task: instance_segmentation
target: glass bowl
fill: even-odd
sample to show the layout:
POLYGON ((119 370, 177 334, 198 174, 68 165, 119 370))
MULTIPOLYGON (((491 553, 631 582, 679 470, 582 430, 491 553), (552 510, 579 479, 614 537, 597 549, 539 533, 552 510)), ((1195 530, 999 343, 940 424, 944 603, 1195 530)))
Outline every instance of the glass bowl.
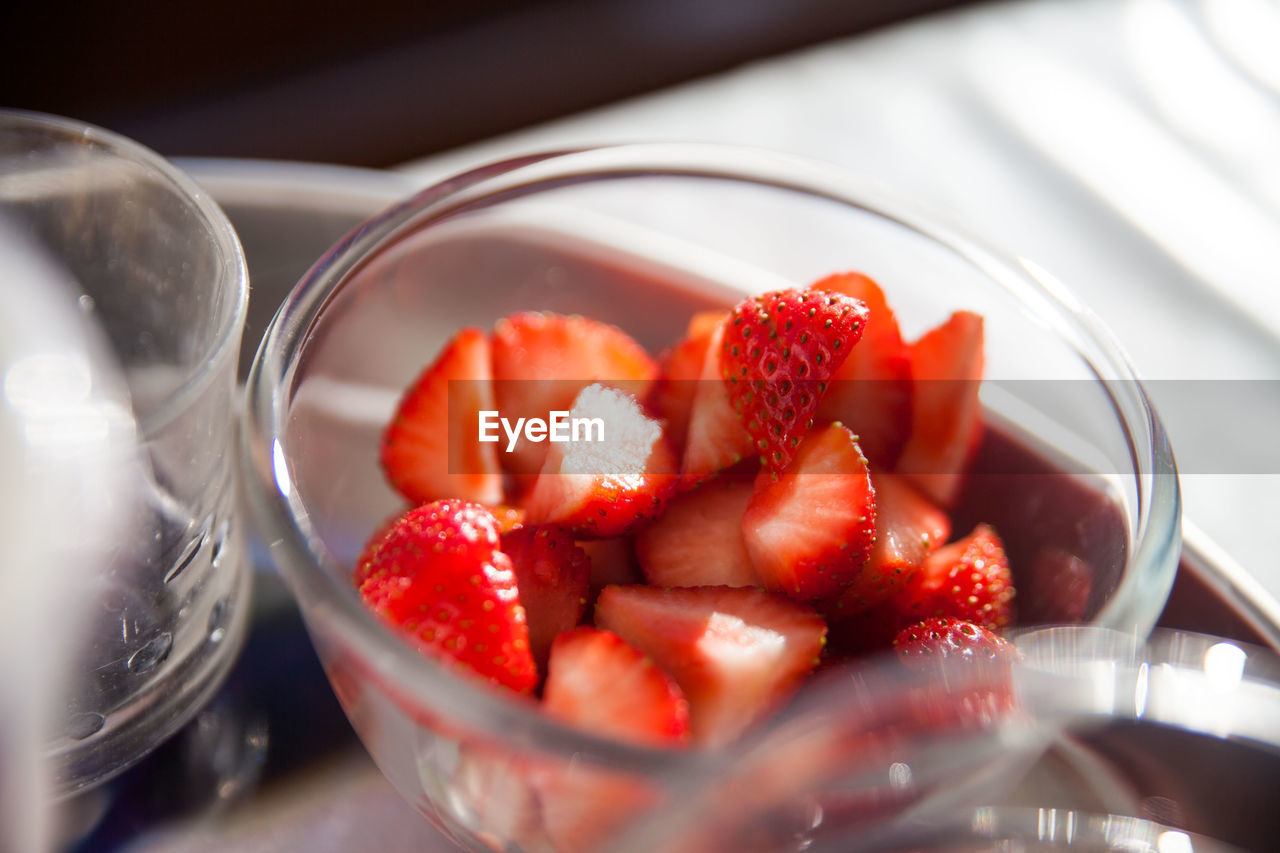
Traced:
POLYGON ((273 558, 296 595, 315 645, 354 727, 387 777, 432 823, 469 849, 573 849, 573 843, 546 837, 546 817, 585 791, 606 792, 610 807, 586 846, 599 849, 633 819, 663 813, 684 786, 709 784, 740 748, 675 752, 624 745, 557 724, 532 705, 460 679, 393 636, 360 602, 348 575, 370 533, 404 505, 383 480, 377 460, 378 438, 403 389, 460 326, 488 326, 514 310, 581 313, 618 325, 655 353, 678 339, 692 310, 733 305, 747 293, 807 284, 833 271, 857 269, 881 282, 909 340, 963 308, 985 315, 987 369, 981 392, 988 427, 953 521, 958 533, 985 519, 1005 537, 1026 623, 1062 622, 1052 590, 1032 569, 1043 551, 1069 552, 1091 568, 1090 593, 1072 619, 1141 636, 1151 629, 1169 592, 1179 549, 1179 493, 1175 468, 1163 429, 1119 346, 1066 290, 1029 263, 1003 257, 916 213, 860 179, 826 165, 756 150, 704 145, 642 144, 531 156, 484 167, 432 187, 362 224, 317 261, 285 301, 264 338, 247 382, 243 456, 249 498, 273 558))
MULTIPOLYGON (((150 150, 106 130, 61 117, 0 110, 0 220, 58 271, 77 314, 104 336, 105 359, 117 365, 126 385, 121 406, 138 427, 130 448, 133 478, 116 489, 92 491, 95 500, 112 503, 119 517, 102 549, 90 553, 84 529, 69 538, 85 542, 84 609, 79 646, 67 651, 68 668, 75 676, 60 707, 51 717, 46 753, 55 793, 65 797, 100 783, 125 770, 180 728, 213 695, 232 665, 247 627, 251 571, 239 512, 235 462, 236 362, 250 289, 245 262, 236 234, 218 206, 179 169, 150 150)), ((35 399, 76 375, 49 359, 29 361, 6 373, 3 391, 8 400, 35 399)), ((10 270, 15 287, 39 288, 40 282, 10 270)), ((84 441, 95 439, 93 423, 85 422, 84 441)))

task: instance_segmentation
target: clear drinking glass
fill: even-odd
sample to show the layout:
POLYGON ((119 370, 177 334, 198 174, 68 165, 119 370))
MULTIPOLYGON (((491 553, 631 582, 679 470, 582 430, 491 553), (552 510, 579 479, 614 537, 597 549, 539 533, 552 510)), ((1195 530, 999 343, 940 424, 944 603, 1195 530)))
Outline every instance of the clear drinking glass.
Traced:
MULTIPOLYGON (((80 313, 100 329, 124 376, 137 430, 137 475, 129 485, 106 497, 128 510, 115 532, 114 550, 88 573, 83 639, 70 653, 69 668, 75 675, 63 707, 49 723, 53 731, 46 751, 56 792, 66 795, 119 773, 172 733, 209 697, 229 667, 245 630, 250 576, 235 484, 236 359, 247 303, 248 284, 244 258, 233 230, 215 203, 184 174, 151 151, 107 131, 59 118, 20 112, 0 112, 0 214, 20 238, 58 264, 72 284, 80 313)), ((58 535, 76 537, 76 519, 66 518, 58 535)))
MULTIPOLYGON (((987 377, 981 390, 989 427, 954 528, 985 519, 1005 536, 1027 622, 1056 622, 1053 583, 1037 583, 1038 555, 1047 548, 1068 552, 1090 568, 1092 590, 1072 618, 1142 636, 1154 625, 1172 582, 1179 547, 1179 485, 1165 434, 1119 347, 1068 292, 1034 267, 998 255, 911 210, 843 171, 791 157, 723 146, 652 144, 535 156, 488 166, 435 186, 367 221, 320 258, 287 299, 263 340, 249 378, 243 437, 247 490, 273 558, 293 590, 338 696, 358 733, 387 777, 432 823, 469 849, 569 850, 575 846, 546 832, 580 796, 609 802, 585 848, 602 849, 633 821, 658 818, 751 759, 748 744, 677 753, 627 746, 559 725, 533 706, 456 677, 399 640, 362 606, 348 576, 363 543, 402 503, 384 481, 376 459, 379 436, 401 391, 460 326, 484 327, 519 309, 579 313, 619 325, 655 353, 679 339, 693 310, 732 305, 748 293, 807 284, 833 271, 857 269, 880 281, 909 339, 963 308, 986 316, 987 377)), ((824 693, 851 714, 855 696, 824 693)))

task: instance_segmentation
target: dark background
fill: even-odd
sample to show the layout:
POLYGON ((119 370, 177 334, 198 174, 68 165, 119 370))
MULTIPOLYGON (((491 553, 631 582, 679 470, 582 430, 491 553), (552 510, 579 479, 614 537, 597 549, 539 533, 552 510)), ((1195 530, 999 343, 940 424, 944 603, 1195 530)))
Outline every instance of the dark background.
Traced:
POLYGON ((787 51, 958 5, 960 0, 416 0, 222 0, 216 3, 163 0, 9 2, 0 14, 0 105, 75 117, 125 134, 168 156, 235 156, 386 166, 787 51))

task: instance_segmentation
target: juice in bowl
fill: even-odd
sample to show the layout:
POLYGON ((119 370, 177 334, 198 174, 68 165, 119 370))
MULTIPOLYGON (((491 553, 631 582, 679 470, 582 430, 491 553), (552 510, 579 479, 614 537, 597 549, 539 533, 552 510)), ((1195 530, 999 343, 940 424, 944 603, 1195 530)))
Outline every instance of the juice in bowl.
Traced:
POLYGON ((977 803, 1009 770, 1010 743, 1033 747, 1036 727, 988 701, 1005 678, 1000 664, 902 666, 897 655, 933 647, 955 624, 892 643, 921 619, 945 615, 998 634, 1027 624, 1075 622, 1145 637, 1167 598, 1179 549, 1177 476, 1163 431, 1120 349, 1067 292, 1029 265, 1007 260, 913 213, 840 170, 771 153, 719 146, 644 144, 529 157, 483 168, 428 189, 366 222, 317 261, 276 315, 250 372, 243 437, 249 497, 345 711, 376 762, 404 797, 441 830, 469 849, 596 850, 659 830, 666 811, 728 779, 775 779, 763 797, 785 825, 768 847, 797 846, 795 828, 833 835, 939 801, 923 789, 932 742, 958 737, 989 772, 961 789, 977 803), (895 777, 895 796, 815 803, 812 794, 843 770, 876 776, 903 742, 915 750, 915 788, 895 777), (783 753, 768 746, 795 731, 811 732, 783 753), (921 708, 973 707, 981 714, 924 713, 921 708), (605 441, 591 447, 590 425, 599 420, 605 441))

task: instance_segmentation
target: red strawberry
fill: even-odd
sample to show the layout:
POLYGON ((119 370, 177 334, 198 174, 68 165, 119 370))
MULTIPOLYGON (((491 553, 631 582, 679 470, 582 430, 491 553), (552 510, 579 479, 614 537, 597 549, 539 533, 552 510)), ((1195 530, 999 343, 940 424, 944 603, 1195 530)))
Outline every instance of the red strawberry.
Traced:
MULTIPOLYGON (((862 612, 887 599, 903 586, 920 568, 929 554, 941 546, 950 535, 950 521, 947 515, 899 477, 892 475, 876 475, 870 478, 876 494, 877 510, 874 547, 856 582, 849 587, 836 605, 836 610, 846 614, 862 612)), ((886 643, 899 628, 895 627, 885 639, 886 643)))
POLYGON ((503 505, 489 507, 495 518, 500 534, 504 535, 523 526, 525 514, 522 508, 503 505))
POLYGON ((401 401, 381 440, 380 460, 386 476, 394 488, 413 503, 450 497, 490 504, 500 503, 503 497, 497 445, 479 441, 479 411, 494 409, 489 342, 478 329, 463 329, 445 347, 438 357, 415 381, 401 401))
POLYGON ((962 486, 962 476, 981 439, 983 423, 979 389, 984 367, 983 318, 971 312, 960 311, 910 345, 913 381, 913 416, 911 433, 899 459, 898 470, 908 475, 921 490, 943 506, 952 506, 962 486))
POLYGON ((752 586, 758 583, 743 537, 742 528, 743 515, 753 495, 752 479, 725 475, 709 481, 692 490, 676 495, 667 505, 662 515, 636 537, 636 554, 648 583, 657 586, 703 586, 707 585, 752 586))
POLYGON ((1020 577, 1019 598, 1019 620, 1021 624, 1070 624, 1082 622, 1088 613, 1088 607, 1093 585, 1094 573, 1092 567, 1082 559, 1060 548, 1048 546, 1038 551, 1032 561, 1030 572, 1020 577))
POLYGON ((905 628, 894 638, 893 645, 900 659, 913 668, 926 671, 934 667, 937 660, 956 659, 987 661, 1012 660, 1016 654, 1015 648, 998 635, 980 626, 955 618, 935 617, 905 628))
POLYGON ((538 676, 529 649, 528 630, 510 559, 498 549, 498 527, 491 513, 477 504, 461 501, 436 501, 407 512, 368 553, 368 562, 358 567, 355 574, 363 602, 391 626, 413 641, 424 653, 441 660, 462 665, 483 678, 521 693, 532 691, 538 676))
POLYGON ((936 617, 950 617, 970 622, 985 628, 997 630, 1011 624, 1014 589, 1007 559, 1001 541, 992 528, 980 523, 967 537, 945 546, 929 556, 920 570, 889 603, 903 618, 904 624, 936 617))
MULTIPOLYGON (((528 312, 506 317, 495 325, 493 336, 493 369, 495 406, 513 425, 518 418, 548 418, 550 412, 568 410, 580 391, 593 382, 622 388, 642 398, 657 373, 657 364, 649 354, 627 334, 613 326, 581 316, 528 312)), ((548 445, 519 440, 513 452, 500 454, 501 466, 516 474, 534 474, 541 470, 548 445)))
POLYGON ((897 462, 910 432, 912 413, 911 361, 895 316, 878 284, 864 274, 850 272, 831 275, 812 285, 811 289, 845 294, 866 304, 868 312, 865 330, 860 341, 833 376, 816 415, 818 421, 841 421, 857 435, 860 446, 874 467, 883 466, 887 471, 897 462))
POLYGON ((710 311, 697 313, 690 321, 685 337, 670 348, 659 359, 659 373, 645 401, 652 412, 667 423, 667 434, 674 448, 681 452, 685 444, 693 401, 711 340, 717 328, 723 324, 728 312, 710 311))
POLYGON ((648 655, 679 684, 690 704, 693 736, 696 742, 718 745, 732 740, 784 701, 816 664, 824 643, 826 625, 811 608, 756 588, 706 587, 660 589, 646 586, 612 587, 603 590, 596 604, 596 625, 615 632, 648 655))
POLYGON ((559 719, 600 734, 635 743, 669 746, 687 743, 689 735, 689 706, 683 694, 673 680, 640 651, 612 632, 584 626, 561 634, 553 643, 543 699, 547 711, 559 719))
POLYGON ((729 386, 730 402, 741 417, 767 470, 779 473, 786 468, 801 439, 808 432, 828 383, 860 338, 868 316, 867 305, 839 293, 789 290, 772 292, 743 301, 734 310, 722 342, 722 376, 729 386))
POLYGON ((692 481, 733 466, 753 454, 753 441, 731 402, 727 385, 722 378, 722 343, 726 327, 723 323, 712 331, 701 372, 694 390, 690 411, 681 469, 692 481))
POLYGON ((676 485, 676 461, 665 440, 660 424, 644 414, 634 397, 614 389, 593 385, 581 390, 568 415, 571 422, 579 419, 598 420, 601 431, 584 430, 579 440, 553 443, 526 506, 526 524, 560 524, 581 538, 608 537, 630 533, 639 522, 656 516, 676 485))
POLYGON ((634 538, 630 536, 582 540, 577 543, 589 557, 591 563, 590 584, 590 599, 593 600, 600 590, 609 585, 642 583, 644 579, 635 554, 634 538))
POLYGON ((789 465, 780 476, 761 471, 742 521, 742 537, 761 584, 766 588, 805 602, 835 597, 857 580, 872 548, 875 528, 876 500, 866 460, 850 430, 839 424, 830 424, 811 432, 797 447, 789 465))
POLYGON ((1011 665, 1018 656, 1017 648, 990 630, 963 620, 948 618, 933 618, 906 628, 893 641, 899 659, 910 668, 927 673, 941 672, 941 676, 917 687, 910 692, 910 707, 904 717, 908 721, 936 734, 939 729, 957 726, 966 729, 989 726, 993 722, 1007 716, 1017 705, 1011 682, 1011 665), (967 668, 961 672, 956 669, 956 661, 967 668))
POLYGON ((578 625, 586 608, 592 564, 586 554, 562 528, 548 526, 538 527, 524 526, 501 536, 501 550, 510 557, 515 574, 521 602, 526 611, 530 649, 536 664, 544 672, 552 643, 557 635, 578 625))

